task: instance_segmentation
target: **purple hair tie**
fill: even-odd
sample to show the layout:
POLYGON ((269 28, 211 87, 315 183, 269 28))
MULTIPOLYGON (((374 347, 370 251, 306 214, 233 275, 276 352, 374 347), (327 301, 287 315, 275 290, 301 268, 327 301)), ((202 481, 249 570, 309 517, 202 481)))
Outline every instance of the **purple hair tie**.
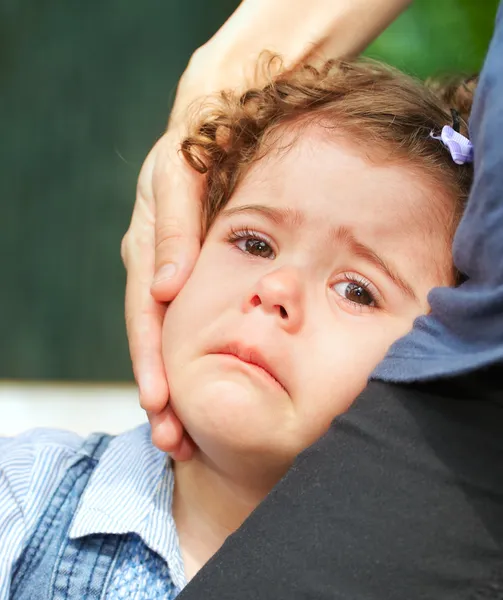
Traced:
POLYGON ((440 136, 436 136, 431 132, 431 137, 442 142, 449 150, 453 160, 457 164, 463 164, 473 162, 473 145, 470 140, 455 130, 451 126, 447 125, 442 128, 440 136))

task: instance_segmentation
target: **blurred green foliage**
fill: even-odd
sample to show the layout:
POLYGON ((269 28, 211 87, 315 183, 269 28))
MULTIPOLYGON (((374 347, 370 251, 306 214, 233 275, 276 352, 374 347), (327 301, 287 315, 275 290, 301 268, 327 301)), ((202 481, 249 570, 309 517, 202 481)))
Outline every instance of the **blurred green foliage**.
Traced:
MULTIPOLYGON (((0 0, 0 67, 1 183, 0 254, 2 281, 0 292, 0 378, 123 380, 132 378, 123 319, 124 272, 119 257, 120 240, 128 225, 134 199, 136 178, 143 159, 164 127, 178 78, 193 50, 212 35, 238 3, 234 0, 163 0, 79 2, 75 0, 0 0)), ((419 76, 448 71, 478 71, 488 43, 497 6, 497 0, 418 0, 368 51, 419 76)))
POLYGON ((444 73, 464 73, 471 74, 480 70, 493 29, 498 0, 416 0, 370 47, 366 54, 390 63, 421 78, 444 73))

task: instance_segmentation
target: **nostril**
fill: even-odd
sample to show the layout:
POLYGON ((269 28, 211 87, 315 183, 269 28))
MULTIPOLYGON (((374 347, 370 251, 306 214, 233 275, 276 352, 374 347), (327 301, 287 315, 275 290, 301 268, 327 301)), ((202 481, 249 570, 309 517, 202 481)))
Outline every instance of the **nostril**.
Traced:
POLYGON ((283 306, 280 306, 280 316, 284 319, 286 319, 288 316, 287 312, 283 306))
POLYGON ((260 305, 261 303, 261 301, 258 295, 255 295, 251 300, 251 305, 254 307, 256 307, 260 305))

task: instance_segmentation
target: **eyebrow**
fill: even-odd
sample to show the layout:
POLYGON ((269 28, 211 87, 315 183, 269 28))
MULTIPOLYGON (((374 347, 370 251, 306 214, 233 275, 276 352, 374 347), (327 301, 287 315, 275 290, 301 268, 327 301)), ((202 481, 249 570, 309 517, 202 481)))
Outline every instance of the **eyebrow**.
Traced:
POLYGON ((305 217, 302 211, 289 208, 272 207, 263 205, 245 205, 222 210, 221 215, 228 217, 236 214, 247 213, 255 213, 267 218, 276 225, 291 226, 293 227, 302 225, 305 221, 305 217))
MULTIPOLYGON (((399 275, 397 271, 386 261, 381 257, 369 246, 359 241, 348 227, 342 226, 330 230, 329 237, 332 241, 344 245, 352 250, 355 255, 371 264, 393 281, 396 286, 405 294, 415 301, 419 301, 411 285, 399 275)), ((302 211, 289 208, 272 207, 263 205, 246 205, 224 209, 221 214, 226 217, 244 213, 254 213, 264 217, 277 225, 284 226, 297 227, 305 223, 305 217, 302 211)))
POLYGON ((375 266, 379 270, 393 281, 404 293, 418 303, 418 298, 410 284, 400 276, 396 270, 370 247, 358 240, 353 234, 349 228, 341 226, 330 231, 330 237, 337 242, 345 244, 359 257, 375 266))

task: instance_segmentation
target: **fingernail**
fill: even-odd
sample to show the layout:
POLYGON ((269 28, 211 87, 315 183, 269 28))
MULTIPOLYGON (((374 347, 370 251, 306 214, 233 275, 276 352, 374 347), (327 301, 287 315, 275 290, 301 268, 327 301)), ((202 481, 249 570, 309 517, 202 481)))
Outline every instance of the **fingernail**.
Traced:
POLYGON ((175 263, 167 263, 160 268, 155 275, 153 282, 154 285, 163 281, 169 280, 173 278, 176 272, 177 268, 175 263))

